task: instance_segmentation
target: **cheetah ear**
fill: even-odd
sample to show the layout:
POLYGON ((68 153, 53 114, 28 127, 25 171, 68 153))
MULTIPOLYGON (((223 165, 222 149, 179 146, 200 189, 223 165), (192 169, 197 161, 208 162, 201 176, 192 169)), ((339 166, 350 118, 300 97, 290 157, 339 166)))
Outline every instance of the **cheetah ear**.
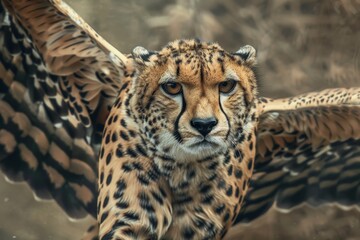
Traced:
POLYGON ((138 67, 142 68, 146 66, 149 66, 151 63, 149 59, 152 55, 156 54, 157 53, 153 51, 149 51, 143 47, 139 46, 137 47, 135 47, 132 51, 132 55, 135 61, 135 62, 138 66, 138 67))
POLYGON ((256 52, 255 48, 249 45, 246 45, 242 47, 233 55, 237 55, 241 57, 244 62, 250 66, 252 66, 256 65, 256 52))

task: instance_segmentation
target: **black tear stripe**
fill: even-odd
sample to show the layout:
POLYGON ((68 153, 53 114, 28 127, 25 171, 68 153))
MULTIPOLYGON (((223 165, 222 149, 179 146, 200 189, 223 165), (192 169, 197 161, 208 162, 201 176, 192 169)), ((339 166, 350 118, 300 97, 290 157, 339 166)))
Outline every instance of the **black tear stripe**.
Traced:
POLYGON ((219 92, 219 105, 221 110, 225 116, 228 124, 228 130, 226 134, 225 140, 227 140, 230 134, 231 125, 229 119, 222 106, 221 101, 221 95, 219 92))
POLYGON ((186 102, 183 94, 181 95, 182 97, 182 108, 176 120, 174 126, 175 124, 174 132, 173 134, 176 140, 180 143, 182 140, 182 138, 179 132, 179 121, 181 117, 185 111, 186 107, 186 102))

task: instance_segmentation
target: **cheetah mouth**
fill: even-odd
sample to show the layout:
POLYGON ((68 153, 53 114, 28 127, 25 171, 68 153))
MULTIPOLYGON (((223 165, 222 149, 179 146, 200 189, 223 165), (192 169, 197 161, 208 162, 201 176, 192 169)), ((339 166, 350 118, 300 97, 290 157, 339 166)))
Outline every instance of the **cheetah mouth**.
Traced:
POLYGON ((191 148, 200 148, 198 147, 207 148, 215 148, 219 146, 220 145, 216 143, 205 139, 204 139, 200 141, 190 145, 191 148))

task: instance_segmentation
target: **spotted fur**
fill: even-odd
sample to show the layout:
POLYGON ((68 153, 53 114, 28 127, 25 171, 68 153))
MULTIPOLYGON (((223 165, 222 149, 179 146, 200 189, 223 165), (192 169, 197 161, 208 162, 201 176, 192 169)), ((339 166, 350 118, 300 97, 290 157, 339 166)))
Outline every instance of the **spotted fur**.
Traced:
POLYGON ((248 187, 248 180, 252 173, 255 150, 255 131, 257 118, 256 103, 256 88, 255 75, 251 69, 252 65, 239 55, 227 53, 217 45, 191 40, 181 40, 169 44, 159 52, 153 53, 137 50, 133 53, 135 63, 139 70, 133 82, 121 93, 110 114, 105 129, 100 159, 99 206, 100 239, 108 234, 115 238, 150 236, 155 239, 199 239, 203 238, 218 239, 225 234, 238 212, 248 187), (203 143, 200 133, 190 126, 191 119, 215 117, 219 123, 206 138, 209 142, 203 143), (172 97, 162 91, 160 84, 174 80, 180 83, 183 90, 178 96, 172 97), (237 83, 234 93, 225 97, 219 93, 219 83, 233 78, 237 83), (119 218, 124 224, 118 224, 119 218))

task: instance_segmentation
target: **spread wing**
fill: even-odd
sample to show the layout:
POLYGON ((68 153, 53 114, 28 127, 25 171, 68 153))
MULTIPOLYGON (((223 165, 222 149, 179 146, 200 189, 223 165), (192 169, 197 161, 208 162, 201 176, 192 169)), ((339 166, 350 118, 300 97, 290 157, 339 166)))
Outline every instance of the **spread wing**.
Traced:
POLYGON ((254 173, 247 199, 236 222, 248 222, 264 214, 268 209, 274 205, 279 209, 290 209, 302 203, 306 203, 316 206, 323 203, 336 203, 343 206, 360 206, 360 88, 352 88, 350 89, 331 89, 316 93, 312 93, 292 98, 273 100, 265 98, 261 100, 262 107, 257 137, 257 153, 254 173))
POLYGON ((110 108, 130 73, 126 57, 116 50, 92 30, 73 10, 60 0, 1 0, 0 9, 0 168, 10 181, 26 181, 32 189, 36 197, 43 199, 53 199, 73 218, 81 218, 89 213, 96 217, 97 150, 95 145, 100 141, 103 125, 110 108))

